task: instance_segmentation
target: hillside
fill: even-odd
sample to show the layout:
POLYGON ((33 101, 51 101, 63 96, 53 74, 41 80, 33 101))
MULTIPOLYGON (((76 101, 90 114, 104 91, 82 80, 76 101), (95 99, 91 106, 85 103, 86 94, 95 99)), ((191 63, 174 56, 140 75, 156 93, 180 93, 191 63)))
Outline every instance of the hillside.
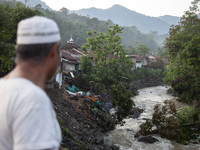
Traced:
MULTIPOLYGON (((42 12, 44 16, 45 16, 54 20, 57 22, 61 32, 62 42, 61 40, 61 45, 64 45, 70 38, 72 34, 74 40, 77 44, 81 46, 85 43, 88 36, 87 37, 87 32, 90 31, 94 31, 106 33, 108 25, 106 25, 106 21, 102 21, 96 18, 90 18, 86 16, 81 16, 77 14, 73 13, 68 13, 61 11, 54 11, 47 9, 44 8, 47 5, 40 0, 32 1, 28 0, 28 6, 30 7, 34 7, 38 5, 39 2, 43 8, 40 7, 35 8, 42 12)), ((163 35, 159 35, 159 33, 157 32, 152 32, 148 34, 145 34, 140 31, 137 27, 133 26, 129 27, 122 27, 124 28, 122 32, 124 32, 123 33, 119 35, 123 38, 122 43, 125 47, 127 49, 133 49, 138 46, 138 42, 146 45, 150 48, 152 53, 157 53, 158 48, 163 46, 164 39, 169 36, 167 34, 163 35)), ((109 25, 113 25, 114 23, 111 20, 107 21, 109 25)), ((24 2, 24 0, 17 0, 20 1, 24 2)), ((5 1, 7 0, 2 0, 5 1)))
POLYGON ((178 24, 179 20, 180 22, 180 17, 172 16, 168 15, 164 15, 164 16, 157 17, 160 19, 166 22, 170 25, 174 24, 178 24))
POLYGON ((83 16, 88 16, 91 18, 95 17, 101 20, 102 20, 106 21, 110 19, 111 20, 115 23, 119 24, 120 26, 124 26, 128 27, 135 26, 142 32, 144 33, 148 33, 152 31, 156 31, 160 34, 163 34, 168 33, 169 29, 172 24, 177 23, 180 18, 178 17, 170 16, 152 17, 141 14, 134 11, 132 11, 120 5, 115 5, 108 9, 99 9, 95 8, 83 9, 76 11, 72 11, 70 12, 76 13, 83 16))
MULTIPOLYGON (((43 9, 47 9, 52 10, 47 4, 46 6, 46 3, 40 0, 28 0, 27 5, 30 7, 34 7, 38 5, 39 3, 41 5, 43 9)), ((23 3, 25 3, 25 0, 15 0, 23 3)))

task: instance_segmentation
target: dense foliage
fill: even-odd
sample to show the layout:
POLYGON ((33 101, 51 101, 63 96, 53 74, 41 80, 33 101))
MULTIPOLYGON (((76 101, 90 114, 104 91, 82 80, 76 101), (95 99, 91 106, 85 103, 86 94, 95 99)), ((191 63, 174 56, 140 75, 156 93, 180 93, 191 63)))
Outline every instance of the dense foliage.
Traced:
POLYGON ((108 28, 108 32, 109 33, 105 34, 101 32, 98 35, 96 31, 87 33, 91 36, 87 39, 87 43, 85 43, 82 47, 84 51, 90 50, 93 52, 94 56, 93 60, 89 60, 88 58, 90 57, 90 53, 86 56, 87 58, 82 57, 84 61, 81 62, 82 69, 83 67, 84 71, 88 65, 85 65, 85 60, 91 61, 91 62, 95 64, 96 65, 90 65, 90 71, 88 70, 87 74, 90 78, 91 84, 95 84, 97 86, 102 87, 106 89, 110 88, 110 86, 123 80, 122 77, 130 71, 133 66, 133 64, 131 60, 127 57, 126 58, 126 54, 125 50, 121 44, 121 40, 120 36, 116 35, 116 34, 121 32, 123 30, 117 25, 113 25, 108 28))
POLYGON ((170 101, 165 101, 165 105, 157 104, 154 108, 154 115, 153 113, 152 119, 147 120, 145 123, 141 124, 140 129, 136 134, 135 136, 137 137, 142 135, 159 134, 161 137, 166 138, 171 140, 175 140, 180 143, 187 144, 191 142, 199 143, 200 128, 199 127, 199 112, 194 109, 195 108, 189 107, 184 107, 177 111, 174 103, 170 101))
POLYGON ((168 51, 170 59, 170 64, 169 69, 166 74, 165 81, 169 83, 180 96, 181 94, 180 100, 183 102, 190 103, 193 101, 200 101, 200 65, 199 67, 200 61, 200 46, 199 42, 200 38, 200 20, 197 15, 198 10, 198 6, 199 0, 195 0, 192 4, 192 6, 189 11, 186 12, 182 17, 179 24, 177 26, 173 26, 170 30, 170 36, 167 40, 166 43, 166 47, 168 51))
POLYGON ((133 100, 131 100, 131 96, 132 98, 133 96, 130 91, 129 92, 121 81, 120 83, 116 85, 112 85, 111 90, 112 97, 113 101, 113 106, 116 107, 117 107, 117 119, 120 121, 131 113, 129 112, 131 111, 134 104, 133 100))
POLYGON ((31 8, 26 8, 25 6, 18 4, 20 3, 16 4, 11 2, 5 2, 1 1, 0 4, 1 4, 0 7, 0 72, 6 72, 12 69, 12 68, 14 64, 14 57, 15 55, 14 46, 16 42, 16 31, 18 22, 23 19, 29 17, 36 15, 41 15, 41 13, 39 11, 30 9, 31 8))
POLYGON ((163 70, 161 69, 143 68, 139 68, 134 70, 133 71, 130 77, 132 81, 136 81, 144 79, 156 79, 154 80, 161 78, 163 78, 163 70))
POLYGON ((81 64, 81 68, 85 71, 84 77, 90 81, 90 85, 95 87, 95 88, 101 90, 99 91, 106 90, 108 93, 111 89, 111 96, 113 99, 113 103, 118 109, 118 119, 121 119, 121 115, 123 117, 128 115, 128 113, 132 107, 133 103, 131 99, 132 95, 125 89, 123 84, 124 76, 130 72, 133 65, 132 61, 126 56, 125 50, 121 44, 121 37, 116 33, 121 33, 122 29, 118 25, 108 26, 107 34, 100 32, 99 35, 96 31, 92 32, 88 32, 89 38, 87 38, 87 42, 81 47, 87 55, 84 57, 82 57, 81 64), (92 59, 90 59, 91 51, 95 57, 92 59), (118 91, 118 97, 116 100, 116 91, 118 91), (124 93, 119 93, 121 89, 124 93))

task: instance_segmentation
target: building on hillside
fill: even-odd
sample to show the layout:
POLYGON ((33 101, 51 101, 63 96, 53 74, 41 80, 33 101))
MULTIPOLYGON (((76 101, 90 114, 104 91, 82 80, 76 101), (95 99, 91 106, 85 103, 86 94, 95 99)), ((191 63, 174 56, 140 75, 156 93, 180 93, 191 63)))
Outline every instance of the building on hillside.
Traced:
POLYGON ((61 61, 62 67, 62 71, 66 72, 73 71, 77 71, 79 70, 79 66, 80 62, 76 59, 73 57, 72 57, 70 53, 64 50, 62 50, 62 56, 61 61))
POLYGON ((73 71, 78 72, 80 69, 80 60, 83 55, 85 55, 77 44, 75 44, 72 38, 67 42, 67 44, 62 47, 61 50, 62 56, 61 61, 61 65, 62 71, 67 72, 73 71))
MULTIPOLYGON (((73 39, 71 38, 67 43, 67 44, 62 47, 61 50, 62 55, 61 62, 61 68, 62 68, 61 70, 65 72, 70 72, 72 71, 77 72, 81 70, 80 68, 80 64, 81 58, 82 56, 86 56, 81 49, 78 45, 74 43, 73 39)), ((87 50, 87 56, 89 56, 92 60, 94 57, 94 52, 93 52, 89 50, 87 50)), ((94 66, 94 63, 93 64, 94 66)))
POLYGON ((157 56, 153 55, 150 55, 145 57, 141 57, 138 55, 128 55, 126 56, 131 58, 131 59, 135 64, 135 68, 132 69, 143 68, 141 67, 146 68, 162 68, 163 66, 167 67, 169 64, 169 60, 166 58, 161 58, 157 56))
POLYGON ((164 64, 165 68, 169 68, 168 67, 170 63, 169 59, 167 58, 161 58, 164 64))
POLYGON ((145 58, 143 58, 138 55, 128 55, 126 56, 131 58, 131 59, 135 64, 135 68, 132 69, 142 68, 143 63, 144 59, 145 58))
POLYGON ((72 38, 72 36, 69 41, 66 42, 68 43, 61 48, 67 50, 75 48, 76 49, 80 50, 81 47, 75 43, 74 44, 74 40, 72 38))
POLYGON ((143 67, 148 68, 155 68, 159 69, 164 67, 164 63, 162 59, 159 57, 152 54, 153 55, 146 56, 144 59, 143 67))

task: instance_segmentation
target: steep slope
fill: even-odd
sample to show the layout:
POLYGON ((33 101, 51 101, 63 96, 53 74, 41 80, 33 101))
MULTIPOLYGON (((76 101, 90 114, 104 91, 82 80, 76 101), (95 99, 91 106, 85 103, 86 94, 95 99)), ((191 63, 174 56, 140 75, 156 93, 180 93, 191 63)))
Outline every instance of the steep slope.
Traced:
MULTIPOLYGON (((122 26, 136 26, 140 31, 144 33, 148 33, 152 31, 156 31, 160 34, 168 33, 172 21, 170 21, 170 19, 173 20, 174 18, 172 15, 171 18, 162 17, 160 18, 156 17, 152 17, 141 14, 134 11, 132 11, 120 5, 115 5, 108 9, 99 9, 95 8, 83 9, 76 11, 71 11, 73 12, 84 16, 95 17, 101 20, 107 21, 109 19, 113 21, 113 22, 122 26), (165 20, 167 19, 168 21, 165 20)), ((175 19, 177 19, 176 16, 175 19)))
POLYGON ((58 85, 55 81, 51 82, 52 87, 46 87, 45 90, 47 94, 50 98, 52 102, 52 104, 56 112, 56 114, 62 130, 62 144, 61 144, 63 148, 67 148, 70 150, 96 150, 94 149, 103 150, 119 150, 117 146, 111 145, 112 146, 107 146, 104 144, 104 140, 105 132, 114 128, 115 122, 108 113, 98 109, 98 111, 93 111, 87 104, 84 99, 76 96, 75 97, 71 96, 66 92, 64 88, 59 90, 58 85))

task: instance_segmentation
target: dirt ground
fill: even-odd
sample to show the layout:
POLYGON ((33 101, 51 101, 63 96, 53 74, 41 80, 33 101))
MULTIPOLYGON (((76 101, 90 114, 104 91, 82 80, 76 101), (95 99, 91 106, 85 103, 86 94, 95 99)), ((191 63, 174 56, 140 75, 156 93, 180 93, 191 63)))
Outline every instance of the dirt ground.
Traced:
MULTIPOLYGON (((107 141, 107 138, 104 139, 106 132, 114 129, 116 122, 114 118, 109 113, 101 110, 105 103, 109 101, 109 97, 106 93, 102 94, 99 98, 102 103, 102 105, 95 110, 92 109, 89 102, 85 100, 83 96, 75 96, 69 95, 65 90, 64 86, 59 90, 57 82, 53 81, 53 86, 49 86, 45 89, 52 102, 54 108, 56 112, 58 120, 60 124, 62 131, 63 140, 62 141, 62 146, 71 150, 85 150, 83 149, 92 150, 116 150, 120 149, 112 144, 114 143, 107 141)), ((144 87, 154 86, 158 84, 160 85, 163 82, 160 80, 152 79, 150 80, 138 81, 133 84, 129 84, 127 88, 135 95, 137 95, 137 89, 144 87)), ((82 78, 74 80, 68 76, 67 79, 68 82, 71 81, 80 88, 89 89, 89 88, 82 78)), ((133 109, 132 113, 131 113, 130 117, 137 117, 141 112, 141 110, 133 109)))
POLYGON ((91 109, 88 101, 84 100, 83 96, 71 96, 63 89, 59 89, 55 82, 55 86, 52 88, 47 88, 45 89, 52 102, 57 115, 58 120, 60 124, 62 131, 63 140, 62 141, 62 146, 71 150, 85 150, 83 149, 92 150, 118 150, 117 146, 109 145, 104 145, 104 136, 107 131, 114 129, 115 121, 109 113, 103 111, 100 106, 97 110, 91 109))

